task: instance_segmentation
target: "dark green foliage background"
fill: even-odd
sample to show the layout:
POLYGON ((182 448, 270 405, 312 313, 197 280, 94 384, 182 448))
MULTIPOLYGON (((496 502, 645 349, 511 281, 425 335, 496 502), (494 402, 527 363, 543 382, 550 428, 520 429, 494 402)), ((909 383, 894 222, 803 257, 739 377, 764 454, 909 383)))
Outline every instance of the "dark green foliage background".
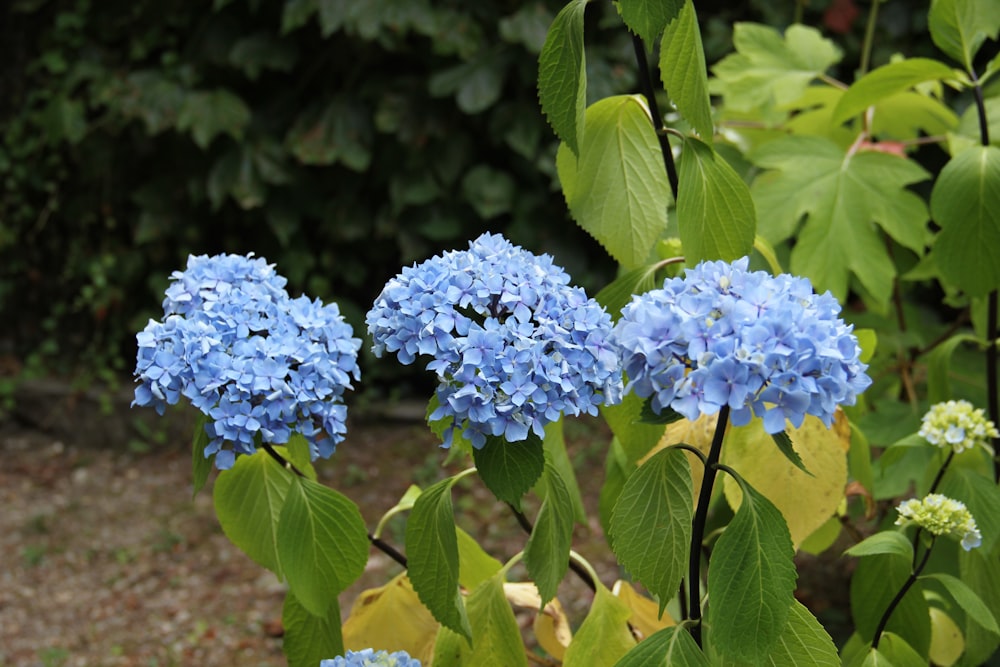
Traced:
MULTIPOLYGON (((277 264, 291 291, 338 302, 361 335, 364 313, 386 280, 401 266, 466 243, 484 230, 500 232, 536 252, 549 252, 592 294, 609 280, 614 269, 602 248, 571 222, 554 178, 555 139, 543 120, 536 95, 537 55, 561 0, 514 1, 414 0, 215 0, 213 4, 180 0, 16 0, 0 8, 0 262, 0 356, 21 373, 58 373, 110 379, 131 371, 135 332, 156 316, 169 272, 183 267, 188 253, 254 252, 277 264)), ((591 100, 634 90, 634 53, 611 2, 593 3, 587 12, 588 93, 591 100)), ((726 53, 733 19, 789 22, 795 8, 756 3, 703 2, 709 60, 726 53)), ((395 364, 379 366, 366 359, 366 387, 401 372, 395 364)), ((813 3, 805 20, 819 24, 825 3, 813 3)))

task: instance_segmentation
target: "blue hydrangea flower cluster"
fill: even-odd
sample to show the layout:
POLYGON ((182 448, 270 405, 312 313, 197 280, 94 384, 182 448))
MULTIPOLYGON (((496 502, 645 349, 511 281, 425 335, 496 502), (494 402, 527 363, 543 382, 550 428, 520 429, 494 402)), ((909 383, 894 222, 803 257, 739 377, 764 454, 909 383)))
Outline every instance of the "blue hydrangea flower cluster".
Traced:
POLYGON ((658 415, 668 406, 692 421, 703 414, 713 414, 728 404, 733 425, 746 425, 755 416, 761 417, 767 433, 783 432, 787 419, 798 428, 807 414, 817 416, 829 427, 838 405, 854 405, 857 395, 871 384, 866 365, 859 360, 860 348, 851 328, 839 318, 840 306, 828 292, 817 296, 808 279, 748 271, 747 257, 731 263, 720 261, 702 263, 686 271, 685 276, 666 280, 662 288, 637 296, 624 309, 612 337, 620 347, 629 384, 626 390, 651 400, 651 407, 658 415))
POLYGON ((284 444, 294 432, 303 435, 310 443, 313 458, 330 456, 346 431, 343 394, 360 375, 356 357, 361 344, 334 304, 326 304, 303 296, 292 299, 284 289, 286 281, 264 259, 238 255, 190 256, 186 271, 173 273, 163 304, 164 320, 151 320, 137 336, 138 348, 134 405, 153 406, 162 415, 167 404, 176 404, 182 395, 210 418, 205 428, 210 440, 204 456, 216 455, 215 464, 220 470, 231 467, 238 453, 253 453, 260 442, 284 444))
POLYGON ((345 655, 330 659, 322 660, 319 667, 421 667, 420 661, 410 657, 406 651, 400 651, 389 653, 383 650, 375 651, 370 648, 359 651, 346 651, 345 655))
POLYGON ((431 421, 452 420, 444 435, 444 446, 450 446, 456 428, 479 449, 490 435, 513 441, 525 440, 530 432, 543 437, 545 425, 558 419, 561 414, 595 414, 599 405, 620 402, 622 383, 618 355, 609 340, 612 325, 610 316, 580 288, 569 286, 569 276, 546 255, 537 256, 496 235, 485 234, 471 243, 467 251, 450 251, 408 268, 388 282, 366 317, 376 356, 391 352, 404 364, 412 364, 419 355, 432 358, 427 366, 441 381, 436 392, 439 406, 430 416, 431 421))

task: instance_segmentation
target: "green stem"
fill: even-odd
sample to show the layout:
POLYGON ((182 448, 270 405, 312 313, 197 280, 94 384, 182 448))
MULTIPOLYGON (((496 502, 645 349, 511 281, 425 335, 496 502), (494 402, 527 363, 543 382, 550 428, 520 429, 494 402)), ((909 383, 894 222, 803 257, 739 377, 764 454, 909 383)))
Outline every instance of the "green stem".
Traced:
POLYGON ((878 12, 880 0, 873 0, 871 9, 869 13, 864 40, 861 51, 861 59, 858 74, 859 78, 869 71, 871 54, 873 48, 875 29, 877 22, 878 12))
POLYGON ((919 577, 920 573, 926 565, 936 537, 932 536, 931 543, 927 548, 920 562, 912 571, 910 575, 899 591, 890 603, 879 622, 874 634, 872 644, 872 649, 877 649, 879 643, 882 635, 893 612, 900 603, 906 594, 919 577))
POLYGON ((706 462, 692 527, 692 535, 689 556, 688 591, 688 618, 692 620, 691 633, 697 644, 701 646, 701 628, 700 581, 702 548, 709 509, 723 441, 730 411, 729 405, 722 407, 718 415, 718 420, 706 462))

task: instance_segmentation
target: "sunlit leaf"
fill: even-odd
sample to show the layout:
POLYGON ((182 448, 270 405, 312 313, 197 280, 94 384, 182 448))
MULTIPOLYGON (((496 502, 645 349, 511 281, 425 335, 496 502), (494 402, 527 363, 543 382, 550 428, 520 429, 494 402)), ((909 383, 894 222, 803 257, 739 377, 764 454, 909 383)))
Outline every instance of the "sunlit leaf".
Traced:
POLYGON ((932 637, 931 635, 930 657, 933 664, 943 667, 950 667, 956 663, 965 649, 964 636, 954 620, 942 610, 936 607, 931 607, 930 612, 932 637))
POLYGON ((768 654, 762 661, 755 663, 744 662, 737 659, 715 656, 712 667, 750 667, 755 664, 764 667, 783 667, 793 665, 808 665, 812 667, 838 667, 842 664, 837 648, 832 639, 820 623, 805 606, 796 600, 792 604, 787 622, 777 641, 768 654))
POLYGON ((710 667, 710 662, 685 627, 670 627, 656 633, 641 642, 613 666, 615 667, 710 667))
POLYGON ((994 0, 933 0, 927 20, 933 42, 946 54, 964 66, 967 71, 971 71, 973 59, 980 47, 987 38, 996 39, 1000 26, 1000 6, 994 0))
POLYGON ((635 645, 635 641, 628 627, 630 612, 627 606, 602 585, 598 584, 593 601, 588 613, 567 650, 563 663, 564 667, 592 667, 596 665, 612 665, 635 645))
POLYGON ((890 63, 871 71, 850 86, 841 98, 834 112, 832 122, 839 124, 860 113, 884 99, 911 88, 923 82, 953 78, 953 69, 938 61, 926 58, 911 58, 890 63))
POLYGON ((344 648, 356 651, 371 648, 392 652, 402 650, 425 664, 429 664, 432 655, 434 640, 439 624, 420 601, 405 573, 401 573, 383 586, 363 591, 352 604, 350 613, 343 624, 343 638, 344 648))
POLYGON ((542 600, 535 585, 530 582, 507 583, 504 584, 504 593, 513 606, 536 613, 533 627, 535 638, 541 647, 557 660, 562 660, 572 639, 570 623, 558 599, 552 599, 542 607, 542 600))
MULTIPOLYGON (((710 145, 713 139, 714 129, 708 90, 706 62, 695 8, 692 0, 685 0, 669 22, 663 35, 659 62, 661 79, 671 99, 684 119, 690 124, 704 141, 710 145)), ((672 11, 672 3, 651 2, 650 4, 666 6, 666 11, 672 11)))
POLYGON ((586 65, 584 47, 584 11, 588 0, 571 0, 558 14, 550 27, 539 58, 538 84, 539 98, 543 112, 556 134, 575 155, 579 155, 585 126, 586 88, 586 65))
POLYGON ((660 611, 660 603, 637 592, 629 583, 622 580, 616 581, 612 590, 613 594, 625 603, 631 611, 629 622, 634 634, 642 641, 659 631, 667 627, 674 626, 676 622, 666 610, 660 611))
MULTIPOLYGON (((435 650, 434 667, 461 667, 468 665, 487 667, 515 667, 527 665, 524 647, 513 611, 505 595, 502 572, 484 581, 470 594, 466 602, 473 635, 469 644, 459 643, 457 649, 439 655, 435 650)), ((450 632, 447 628, 441 632, 450 632)))

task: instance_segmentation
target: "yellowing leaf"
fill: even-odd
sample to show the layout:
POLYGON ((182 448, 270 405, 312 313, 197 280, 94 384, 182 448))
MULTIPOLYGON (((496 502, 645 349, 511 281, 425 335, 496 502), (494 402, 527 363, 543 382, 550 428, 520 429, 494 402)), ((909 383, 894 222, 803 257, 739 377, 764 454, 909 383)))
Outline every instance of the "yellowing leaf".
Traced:
MULTIPOLYGON (((817 417, 807 416, 802 428, 787 431, 810 476, 799 469, 777 450, 770 435, 764 431, 759 420, 755 420, 748 426, 731 428, 723 447, 721 461, 735 469, 756 489, 777 507, 787 522, 795 548, 834 515, 843 497, 847 478, 847 453, 850 443, 850 428, 846 416, 838 410, 832 429, 828 430, 817 417)), ((725 495, 733 509, 739 506, 741 498, 740 486, 727 475, 724 482, 725 495)))
MULTIPOLYGON (((541 612, 536 615, 533 625, 535 637, 539 645, 555 659, 561 661, 572 639, 572 633, 569 621, 558 599, 554 598, 545 605, 541 612)), ((507 582, 503 585, 506 598, 515 606, 537 611, 541 605, 541 598, 535 585, 531 582, 507 582)))
POLYGON ((676 625, 676 621, 665 610, 662 616, 658 615, 659 603, 639 593, 628 583, 619 579, 613 586, 612 593, 620 599, 632 612, 629 623, 640 641, 660 630, 676 625))
POLYGON ((401 573, 384 586, 364 591, 356 599, 342 628, 344 647, 350 650, 361 650, 365 648, 375 648, 391 652, 404 650, 423 664, 430 664, 435 640, 439 625, 417 596, 405 573, 401 573))
POLYGON ((965 649, 965 641, 962 632, 953 620, 943 611, 936 607, 930 607, 931 633, 930 658, 933 663, 942 667, 949 667, 958 661, 965 649))

